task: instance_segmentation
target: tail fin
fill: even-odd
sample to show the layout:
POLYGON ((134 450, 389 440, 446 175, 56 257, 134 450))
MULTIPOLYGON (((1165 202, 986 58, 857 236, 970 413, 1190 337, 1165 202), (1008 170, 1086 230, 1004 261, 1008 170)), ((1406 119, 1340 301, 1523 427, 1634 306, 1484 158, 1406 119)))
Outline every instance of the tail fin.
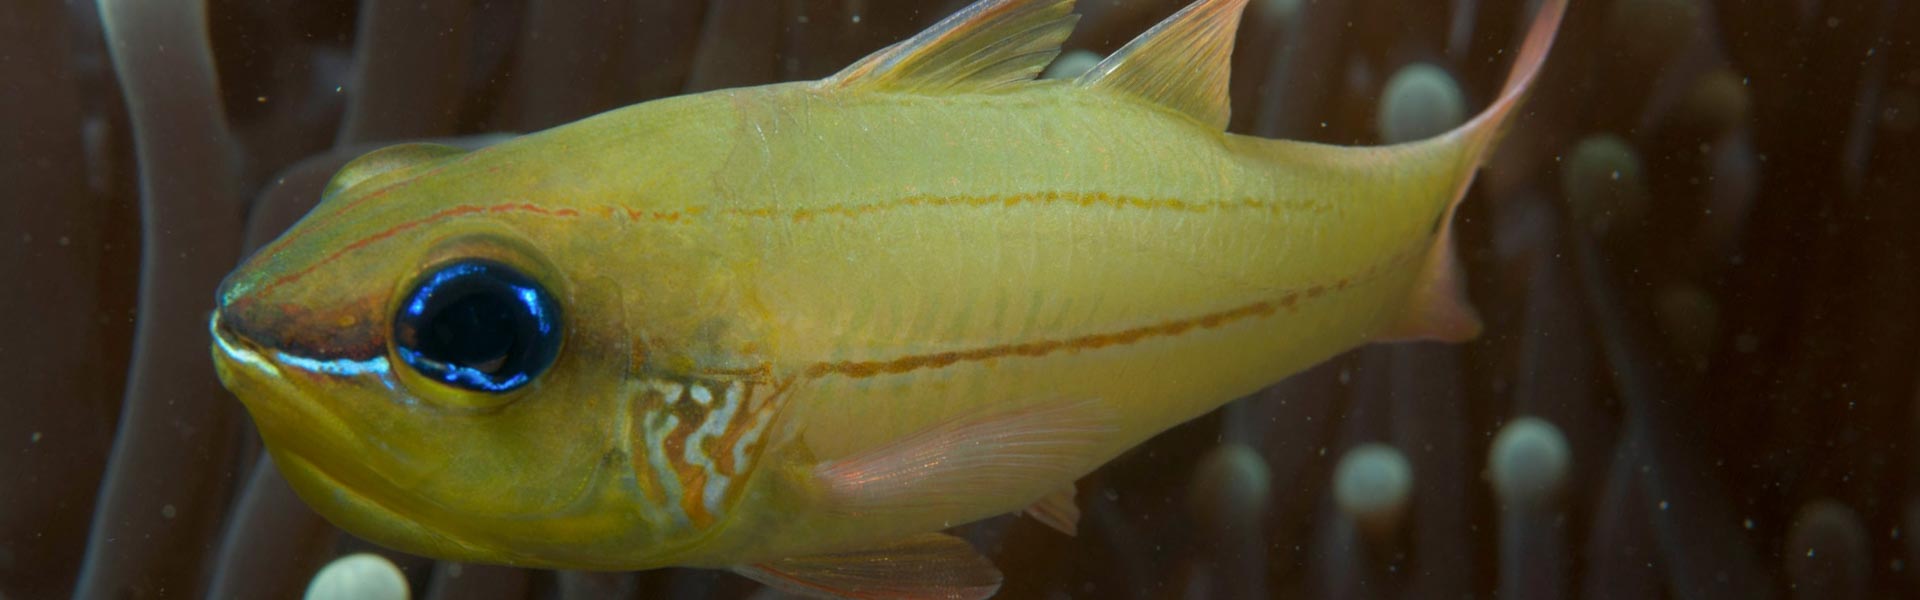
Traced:
POLYGON ((1451 233, 1453 216, 1470 185, 1475 171, 1483 164, 1510 121, 1511 113, 1524 101, 1546 58, 1565 10, 1567 0, 1546 0, 1536 14, 1499 97, 1477 116, 1452 131, 1411 145, 1444 145, 1465 159, 1457 186, 1449 203, 1406 310, 1400 319, 1380 335, 1381 341, 1435 340, 1453 342, 1465 341, 1476 337, 1482 329, 1481 321, 1468 301, 1451 233))

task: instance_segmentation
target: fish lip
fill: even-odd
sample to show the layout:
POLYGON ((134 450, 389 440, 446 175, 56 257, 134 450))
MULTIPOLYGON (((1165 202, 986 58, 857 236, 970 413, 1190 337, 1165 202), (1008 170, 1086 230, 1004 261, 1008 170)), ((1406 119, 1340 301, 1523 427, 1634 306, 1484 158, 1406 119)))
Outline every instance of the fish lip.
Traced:
MULTIPOLYGON (((299 417, 304 403, 287 401, 305 397, 301 390, 287 382, 279 366, 269 358, 273 352, 247 336, 243 330, 232 325, 232 320, 222 317, 227 310, 217 309, 210 316, 208 325, 218 359, 215 363, 220 376, 254 415, 254 420, 265 429, 263 419, 278 421, 299 417), (266 387, 249 393, 237 393, 241 387, 266 387)), ((475 546, 440 533, 414 517, 395 509, 376 495, 345 484, 343 477, 302 451, 299 443, 268 443, 266 450, 289 483, 300 477, 307 477, 310 482, 294 486, 309 506, 355 506, 362 510, 373 510, 377 518, 435 538, 442 544, 474 551, 475 546), (324 495, 309 498, 310 492, 324 495)), ((380 477, 379 483, 392 489, 400 487, 380 477)))
POLYGON ((213 311, 209 318, 209 332, 214 342, 216 350, 226 361, 216 361, 216 365, 223 376, 228 376, 229 364, 244 365, 269 380, 276 380, 283 375, 276 364, 268 358, 264 348, 245 332, 233 326, 232 320, 224 317, 227 310, 223 306, 213 311))

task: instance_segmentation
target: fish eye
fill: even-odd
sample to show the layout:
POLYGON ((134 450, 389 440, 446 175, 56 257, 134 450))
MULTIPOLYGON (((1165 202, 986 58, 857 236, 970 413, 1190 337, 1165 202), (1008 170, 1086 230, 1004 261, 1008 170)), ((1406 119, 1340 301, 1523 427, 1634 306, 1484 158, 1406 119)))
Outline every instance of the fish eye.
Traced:
POLYGON ((468 259, 440 265, 419 279, 396 310, 392 340, 396 355, 414 370, 431 379, 468 390, 498 393, 513 390, 534 380, 554 362, 563 336, 561 308, 551 293, 529 277, 504 264, 490 260, 468 259))

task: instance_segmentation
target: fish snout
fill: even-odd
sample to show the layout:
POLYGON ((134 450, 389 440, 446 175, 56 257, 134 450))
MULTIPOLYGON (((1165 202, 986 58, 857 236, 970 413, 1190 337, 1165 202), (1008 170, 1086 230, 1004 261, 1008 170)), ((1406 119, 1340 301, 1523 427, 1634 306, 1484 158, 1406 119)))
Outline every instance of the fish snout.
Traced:
POLYGON ((299 361, 368 360, 385 355, 386 339, 375 310, 380 304, 375 297, 347 292, 355 288, 350 285, 275 285, 275 281, 243 267, 225 277, 215 293, 215 307, 210 324, 211 331, 221 344, 237 349, 244 348, 279 361, 294 360, 299 361))

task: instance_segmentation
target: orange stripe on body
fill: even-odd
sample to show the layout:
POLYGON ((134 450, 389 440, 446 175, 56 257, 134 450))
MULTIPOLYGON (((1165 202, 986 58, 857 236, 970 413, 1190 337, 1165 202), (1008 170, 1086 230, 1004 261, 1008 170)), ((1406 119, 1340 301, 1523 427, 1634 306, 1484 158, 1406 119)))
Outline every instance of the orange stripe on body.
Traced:
MULTIPOLYGON (((416 175, 394 182, 349 201, 324 216, 315 224, 338 220, 344 214, 365 203, 410 186, 414 183, 456 164, 462 163, 484 153, 486 147, 468 153, 449 163, 438 166, 416 175)), ((314 228, 306 228, 294 235, 281 238, 258 253, 263 256, 269 256, 282 251, 314 228)))
POLYGON ((1280 310, 1295 311, 1302 299, 1316 300, 1376 278, 1384 271, 1424 255, 1419 251, 1408 250, 1399 252, 1370 266, 1353 276, 1340 277, 1331 285, 1315 283, 1304 288, 1287 291, 1273 300, 1259 301, 1220 311, 1111 332, 1090 334, 1062 339, 1039 340, 936 353, 910 355, 882 360, 821 362, 813 364, 802 372, 810 379, 833 375, 861 378, 946 367, 957 363, 983 361, 1009 357, 1038 357, 1061 352, 1073 352, 1134 344, 1148 339, 1177 336, 1196 330, 1214 329, 1233 322, 1269 316, 1280 310))
MULTIPOLYGON (((654 211, 629 208, 618 211, 607 209, 585 213, 573 208, 548 208, 536 203, 512 202, 485 206, 460 204, 411 221, 403 222, 339 248, 319 261, 269 282, 262 289, 267 290, 296 281, 335 259, 406 231, 458 216, 485 213, 523 212, 551 217, 576 217, 586 214, 603 218, 622 216, 629 220, 669 223, 689 223, 706 215, 757 219, 784 218, 803 223, 824 217, 858 218, 908 208, 962 208, 1015 207, 1026 204, 1072 204, 1084 207, 1100 206, 1117 209, 1156 210, 1195 213, 1235 210, 1324 212, 1329 209, 1324 203, 1312 202, 1279 203, 1250 198, 1216 201, 1190 201, 1168 198, 1144 198, 1093 192, 1058 192, 1049 191, 1022 194, 978 196, 911 196, 870 204, 842 204, 784 210, 769 208, 729 208, 716 210, 695 206, 679 210, 654 211)), ((281 239, 258 256, 271 256, 300 236, 296 235, 281 239)), ((368 198, 384 194, 396 184, 363 197, 368 198)))
POLYGON ((1262 301, 1186 319, 1173 320, 1115 332, 1094 334, 1056 340, 1041 340, 938 353, 914 355, 879 361, 845 361, 817 363, 805 370, 806 377, 817 378, 827 375, 841 375, 856 378, 863 378, 886 374, 896 374, 922 369, 939 368, 962 362, 972 362, 1007 357, 1038 357, 1061 351, 1073 352, 1135 343, 1150 338, 1176 336, 1195 329, 1211 329, 1237 320, 1272 315, 1281 305, 1275 302, 1262 301))

